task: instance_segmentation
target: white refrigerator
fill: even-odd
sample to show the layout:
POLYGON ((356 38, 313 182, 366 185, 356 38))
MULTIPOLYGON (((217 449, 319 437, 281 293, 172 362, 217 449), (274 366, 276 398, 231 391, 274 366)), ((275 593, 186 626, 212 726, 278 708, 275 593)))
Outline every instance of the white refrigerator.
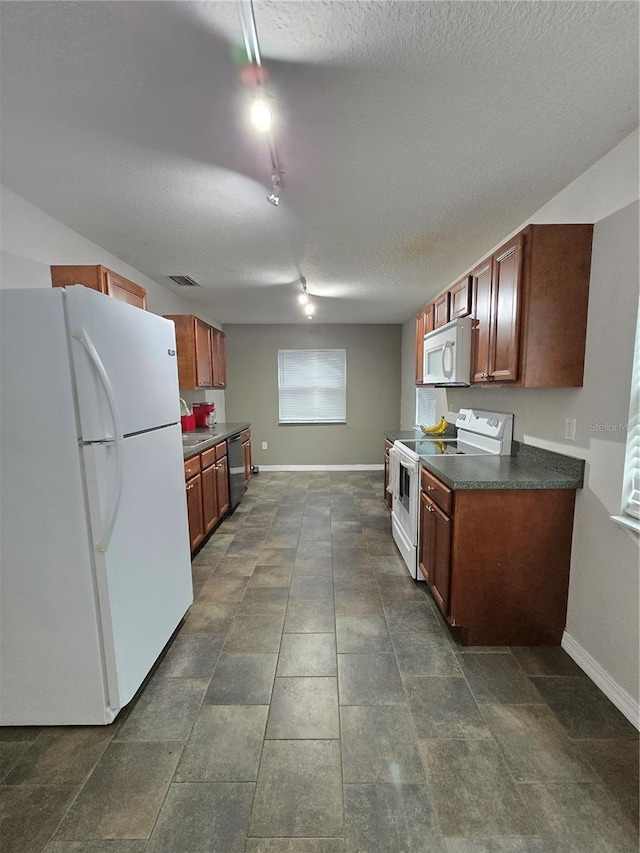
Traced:
POLYGON ((193 601, 180 420, 174 323, 81 286, 62 288, 0 290, 0 725, 108 724, 132 698, 193 601))

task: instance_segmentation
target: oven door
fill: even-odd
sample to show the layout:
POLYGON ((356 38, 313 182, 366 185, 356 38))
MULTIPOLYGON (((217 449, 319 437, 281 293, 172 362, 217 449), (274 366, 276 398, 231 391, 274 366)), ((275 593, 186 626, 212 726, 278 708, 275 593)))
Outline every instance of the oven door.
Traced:
POLYGON ((417 546, 420 480, 419 476, 420 466, 419 462, 404 455, 398 448, 394 447, 390 452, 391 465, 397 466, 391 477, 393 483, 392 528, 394 539, 411 574, 415 579, 417 562, 416 557, 417 546))

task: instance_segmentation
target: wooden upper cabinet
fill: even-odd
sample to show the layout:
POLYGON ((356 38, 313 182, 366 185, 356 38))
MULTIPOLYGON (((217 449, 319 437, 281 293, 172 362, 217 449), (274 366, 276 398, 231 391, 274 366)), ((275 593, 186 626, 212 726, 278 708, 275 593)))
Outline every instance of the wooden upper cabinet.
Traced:
POLYGON ((93 289, 139 308, 146 309, 146 292, 143 288, 114 272, 100 265, 53 265, 50 267, 53 287, 63 287, 79 284, 93 289))
POLYGON ((471 300, 472 292, 470 276, 466 276, 449 289, 449 320, 452 320, 467 316, 471 313, 471 300))
POLYGON ((591 252, 593 226, 589 224, 564 225, 530 225, 477 267, 471 274, 474 318, 472 375, 474 382, 509 382, 518 387, 581 387, 583 378, 591 252))
MULTIPOLYGON (((210 327, 197 318, 194 318, 195 353, 196 367, 196 387, 213 387, 213 364, 211 340, 210 327)), ((180 357, 180 343, 177 343, 178 351, 178 357, 180 357)))
POLYGON ((165 315, 166 319, 172 320, 175 324, 178 365, 179 388, 185 390, 195 390, 203 388, 226 387, 226 359, 224 334, 193 315, 165 315))
POLYGON ((449 322, 449 291, 446 291, 438 296, 433 302, 434 319, 433 328, 436 329, 444 325, 449 322))
POLYGON ((211 344, 213 368, 213 387, 220 388, 226 388, 227 381, 226 372, 226 338, 224 334, 221 330, 211 327, 211 344))
POLYGON ((427 334, 434 330, 435 316, 434 304, 432 303, 423 308, 424 322, 424 334, 427 334))
POLYGON ((494 381, 514 381, 518 378, 520 286, 522 255, 522 236, 518 235, 473 271, 471 275, 474 291, 473 309, 476 322, 474 329, 474 361, 472 372, 473 382, 494 381))
POLYGON ((424 335, 434 330, 434 304, 430 303, 416 315, 416 342, 415 365, 415 385, 423 385, 423 351, 424 335))

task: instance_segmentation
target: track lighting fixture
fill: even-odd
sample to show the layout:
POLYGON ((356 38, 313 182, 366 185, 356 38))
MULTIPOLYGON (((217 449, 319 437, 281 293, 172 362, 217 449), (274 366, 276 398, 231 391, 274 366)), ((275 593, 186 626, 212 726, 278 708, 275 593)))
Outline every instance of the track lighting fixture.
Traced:
POLYGON ((272 181, 272 192, 266 197, 269 202, 273 205, 277 207, 280 200, 280 196, 282 185, 281 176, 277 173, 273 173, 271 177, 272 181))
POLYGON ((272 107, 268 100, 261 96, 256 96, 253 100, 251 106, 251 119, 254 126, 260 131, 265 132, 270 130, 273 120, 273 112, 272 107))
POLYGON ((277 207, 279 203, 282 189, 284 172, 281 167, 277 149, 271 132, 273 120, 273 104, 264 85, 266 75, 262 63, 259 43, 252 0, 238 0, 238 8, 245 49, 252 73, 251 77, 256 89, 256 93, 251 109, 252 119, 256 127, 265 134, 268 146, 271 165, 272 191, 266 198, 269 203, 277 207))
POLYGON ((302 274, 299 279, 302 291, 297 298, 303 309, 307 319, 312 320, 315 309, 314 305, 309 300, 306 278, 302 274))

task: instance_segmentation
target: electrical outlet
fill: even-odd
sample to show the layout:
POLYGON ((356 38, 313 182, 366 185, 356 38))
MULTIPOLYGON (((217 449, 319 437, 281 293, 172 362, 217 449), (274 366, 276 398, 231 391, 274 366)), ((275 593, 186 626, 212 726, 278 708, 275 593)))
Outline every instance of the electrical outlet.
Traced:
POLYGON ((571 441, 575 441, 576 437, 576 423, 577 423, 575 418, 565 418, 565 439, 571 441))
POLYGON ((263 441, 261 445, 262 450, 267 450, 268 448, 268 443, 265 441, 263 441))

